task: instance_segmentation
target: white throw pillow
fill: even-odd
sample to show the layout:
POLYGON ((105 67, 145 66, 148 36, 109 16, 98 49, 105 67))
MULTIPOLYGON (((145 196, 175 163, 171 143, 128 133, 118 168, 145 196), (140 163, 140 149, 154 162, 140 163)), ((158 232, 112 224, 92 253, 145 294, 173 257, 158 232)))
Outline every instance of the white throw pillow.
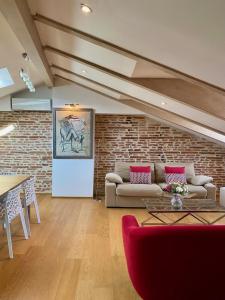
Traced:
POLYGON ((105 179, 112 183, 116 183, 119 184, 123 183, 123 180, 122 179, 118 174, 114 173, 107 173, 105 179))
POLYGON ((190 180, 191 184, 192 184, 196 186, 200 186, 204 185, 213 181, 213 178, 208 176, 202 175, 195 175, 197 176, 193 176, 190 180))

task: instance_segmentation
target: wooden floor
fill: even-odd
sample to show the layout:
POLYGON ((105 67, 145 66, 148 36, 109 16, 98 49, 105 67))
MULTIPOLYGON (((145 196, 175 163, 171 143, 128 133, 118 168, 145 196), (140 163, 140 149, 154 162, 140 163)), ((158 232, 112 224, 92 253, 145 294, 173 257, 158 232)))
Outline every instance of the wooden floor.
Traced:
POLYGON ((32 234, 30 240, 24 240, 20 223, 12 224, 13 240, 13 248, 15 257, 12 261, 8 259, 6 240, 0 228, 0 299, 9 300, 70 300, 74 299, 79 300, 109 300, 113 299, 120 300, 128 300, 139 299, 132 287, 128 278, 123 252, 121 236, 121 215, 133 212, 141 220, 147 216, 143 209, 106 209, 102 203, 89 199, 80 199, 52 198, 48 195, 43 195, 38 198, 42 221, 41 225, 37 224, 32 210, 31 219, 32 223, 31 228, 32 234))
POLYGON ((88 199, 78 199, 52 198, 48 195, 40 195, 39 201, 42 222, 39 226, 35 221, 33 210, 30 218, 33 223, 31 227, 32 235, 29 240, 24 240, 20 224, 12 224, 13 240, 13 246, 15 257, 12 261, 8 259, 6 240, 0 228, 0 299, 9 300, 91 300, 134 300, 140 299, 135 292, 128 277, 123 251, 121 235, 121 216, 125 214, 134 214, 140 222, 148 216, 144 209, 106 209, 102 203, 88 199))

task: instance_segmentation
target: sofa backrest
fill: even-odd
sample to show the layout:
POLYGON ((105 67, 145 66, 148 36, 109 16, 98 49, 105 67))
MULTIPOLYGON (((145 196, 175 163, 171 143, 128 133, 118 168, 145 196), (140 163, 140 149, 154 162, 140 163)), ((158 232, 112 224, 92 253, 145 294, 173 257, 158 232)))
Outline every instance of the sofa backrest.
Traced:
POLYGON ((160 183, 165 182, 165 166, 183 166, 185 167, 185 171, 187 180, 188 180, 192 177, 195 176, 194 163, 189 163, 175 162, 177 163, 172 162, 168 162, 166 163, 155 163, 155 178, 156 183, 160 183))
POLYGON ((124 216, 122 220, 123 241, 129 274, 134 287, 142 299, 161 300, 197 300, 201 299, 208 300, 221 300, 225 299, 224 283, 225 273, 224 252, 225 254, 225 225, 220 225, 214 226, 210 225, 198 226, 200 225, 172 226, 153 226, 139 227, 135 216, 124 216))
POLYGON ((143 162, 126 162, 116 161, 115 164, 115 173, 121 176, 121 177, 125 182, 130 180, 129 179, 130 167, 131 166, 150 166, 151 168, 151 182, 155 182, 154 164, 155 163, 143 162))

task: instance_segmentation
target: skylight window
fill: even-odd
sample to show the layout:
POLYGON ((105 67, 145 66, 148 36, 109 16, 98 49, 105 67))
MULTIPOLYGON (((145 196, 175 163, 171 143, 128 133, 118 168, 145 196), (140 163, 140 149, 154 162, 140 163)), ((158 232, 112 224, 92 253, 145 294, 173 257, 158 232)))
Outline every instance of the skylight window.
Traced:
POLYGON ((0 88, 4 88, 10 86, 14 84, 14 82, 7 68, 0 68, 0 88))

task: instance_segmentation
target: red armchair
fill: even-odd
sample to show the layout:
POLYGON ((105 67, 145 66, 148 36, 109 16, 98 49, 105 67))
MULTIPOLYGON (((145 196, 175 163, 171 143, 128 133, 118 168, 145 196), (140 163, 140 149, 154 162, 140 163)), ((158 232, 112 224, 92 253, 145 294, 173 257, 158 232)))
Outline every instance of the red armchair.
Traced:
POLYGON ((139 227, 139 226, 134 216, 124 216, 122 220, 122 225, 124 246, 128 269, 129 274, 134 287, 143 300, 225 300, 225 225, 219 225, 162 226, 139 227))

